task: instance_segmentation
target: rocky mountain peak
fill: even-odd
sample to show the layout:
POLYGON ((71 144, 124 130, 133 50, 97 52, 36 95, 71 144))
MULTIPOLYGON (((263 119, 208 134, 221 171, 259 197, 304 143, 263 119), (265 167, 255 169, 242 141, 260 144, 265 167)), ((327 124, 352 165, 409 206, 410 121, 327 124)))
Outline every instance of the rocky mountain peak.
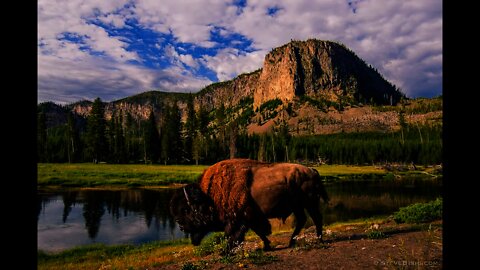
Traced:
POLYGON ((344 46, 335 42, 310 39, 306 41, 294 41, 274 49, 265 56, 264 65, 254 92, 254 109, 269 100, 278 99, 286 103, 292 100, 297 96, 305 95, 320 100, 339 103, 370 102, 380 104, 396 104, 403 95, 396 87, 384 79, 379 73, 344 46))
MULTIPOLYGON (((137 121, 146 120, 152 111, 159 122, 167 108, 175 103, 180 110, 182 122, 187 120, 187 102, 192 99, 195 111, 199 112, 200 108, 210 113, 222 107, 227 112, 229 121, 236 120, 243 126, 249 125, 251 130, 266 130, 270 122, 278 115, 292 126, 301 126, 297 122, 304 122, 307 116, 327 113, 331 110, 342 110, 347 106, 369 105, 396 105, 404 95, 396 87, 386 80, 371 66, 367 64, 352 51, 339 43, 314 39, 303 41, 293 41, 272 50, 265 56, 263 68, 247 73, 242 74, 231 80, 208 85, 195 94, 173 93, 166 91, 149 91, 114 101, 105 103, 105 117, 108 121, 114 115, 130 116, 137 121)), ((90 114, 92 101, 80 101, 63 108, 84 119, 90 114)), ((49 104, 44 104, 41 110, 52 112, 51 115, 61 114, 49 104)), ((66 117, 62 116, 51 124, 65 123, 66 117)), ((342 121, 324 118, 328 120, 317 120, 321 123, 342 121)), ((335 131, 342 130, 336 127, 335 131)))

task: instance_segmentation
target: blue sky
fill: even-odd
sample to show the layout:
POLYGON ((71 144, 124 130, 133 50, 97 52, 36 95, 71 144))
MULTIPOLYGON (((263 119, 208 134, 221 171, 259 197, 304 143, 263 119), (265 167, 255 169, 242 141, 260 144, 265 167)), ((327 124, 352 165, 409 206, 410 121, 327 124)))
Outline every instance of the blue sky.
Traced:
POLYGON ((61 104, 66 104, 84 99, 92 100, 99 96, 103 101, 111 101, 150 90, 181 92, 196 92, 210 83, 227 80, 245 72, 250 72, 262 67, 264 56, 273 48, 283 45, 292 39, 299 40, 314 38, 341 42, 374 67, 388 80, 400 87, 409 97, 430 97, 442 94, 442 0, 299 0, 231 1, 209 0, 118 0, 114 1, 72 0, 38 0, 38 102, 51 101, 61 104))

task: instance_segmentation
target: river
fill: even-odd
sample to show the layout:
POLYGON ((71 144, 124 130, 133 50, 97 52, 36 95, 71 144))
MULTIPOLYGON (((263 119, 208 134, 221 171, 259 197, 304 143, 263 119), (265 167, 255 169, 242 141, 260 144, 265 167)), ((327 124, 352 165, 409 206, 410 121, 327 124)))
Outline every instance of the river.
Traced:
MULTIPOLYGON (((178 227, 169 212, 169 202, 173 189, 135 189, 115 190, 79 189, 67 189, 53 192, 42 190, 38 191, 38 201, 37 246, 39 250, 50 251, 59 251, 75 247, 94 243, 115 244, 139 244, 157 240, 172 240, 187 237, 178 227)), ((325 224, 392 213, 402 207, 413 203, 429 201, 441 196, 442 181, 414 179, 379 181, 346 181, 327 183, 326 188, 331 200, 329 205, 323 205, 322 210, 325 224)), ((272 221, 274 227, 280 223, 272 221)))

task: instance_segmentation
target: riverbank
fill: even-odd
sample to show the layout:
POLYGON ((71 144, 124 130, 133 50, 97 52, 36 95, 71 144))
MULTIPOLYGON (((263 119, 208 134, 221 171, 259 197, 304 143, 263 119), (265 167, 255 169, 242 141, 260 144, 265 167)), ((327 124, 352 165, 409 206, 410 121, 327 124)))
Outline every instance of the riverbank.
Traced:
POLYGON ((295 248, 285 248, 291 234, 291 230, 277 231, 270 238, 274 251, 264 252, 260 249, 262 244, 258 236, 249 232, 244 243, 232 257, 221 256, 217 250, 210 254, 203 252, 204 243, 199 247, 193 247, 188 239, 158 242, 138 246, 126 245, 113 246, 97 245, 77 248, 54 254, 38 253, 38 269, 228 269, 310 269, 369 268, 417 268, 442 269, 442 220, 418 224, 398 224, 389 216, 332 224, 324 227, 324 243, 316 242, 314 226, 301 231, 295 248))
MULTIPOLYGON (((51 186, 68 187, 156 187, 190 183, 195 182, 202 173, 209 166, 205 165, 155 165, 133 164, 103 164, 81 163, 72 164, 44 163, 37 164, 37 186, 42 187, 51 186)), ((393 167, 379 166, 332 165, 315 166, 325 181, 358 180, 392 180, 408 176, 411 177, 419 177, 434 178, 441 177, 441 173, 436 166, 416 166, 415 169, 402 169, 393 167)))

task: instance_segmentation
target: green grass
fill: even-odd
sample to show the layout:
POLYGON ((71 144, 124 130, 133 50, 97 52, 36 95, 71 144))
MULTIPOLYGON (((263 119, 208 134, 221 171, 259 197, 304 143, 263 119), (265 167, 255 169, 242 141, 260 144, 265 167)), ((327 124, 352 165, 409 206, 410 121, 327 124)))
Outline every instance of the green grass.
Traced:
POLYGON ((386 236, 382 231, 374 230, 370 231, 366 234, 367 238, 372 239, 378 239, 385 238, 386 236))
POLYGON ((437 198, 436 200, 425 203, 418 203, 408 206, 400 208, 400 210, 394 213, 394 220, 398 223, 422 223, 442 219, 442 214, 443 202, 442 198, 437 198))
POLYGON ((125 186, 129 187, 142 186, 160 186, 195 182, 201 174, 208 166, 180 165, 141 165, 137 164, 131 165, 107 164, 78 163, 76 164, 61 164, 41 163, 37 165, 37 184, 40 186, 48 186, 83 187, 108 186, 125 186))
POLYGON ((386 173, 384 169, 379 168, 375 166, 364 166, 344 165, 322 165, 314 168, 319 171, 319 172, 321 176, 334 176, 343 175, 364 174, 384 174, 386 173))
POLYGON ((224 235, 224 232, 213 232, 205 237, 201 242, 199 246, 194 248, 194 253, 195 255, 200 257, 208 255, 215 253, 221 253, 226 251, 227 245, 227 241, 224 235))
POLYGON ((117 245, 109 246, 102 244, 95 244, 74 248, 57 253, 49 253, 42 251, 37 251, 37 261, 38 269, 99 269, 108 265, 113 269, 133 269, 144 268, 147 266, 160 265, 165 262, 168 262, 171 258, 172 254, 178 253, 186 248, 190 242, 188 238, 170 241, 158 241, 137 246, 133 245, 117 245))
MULTIPOLYGON (((168 165, 116 164, 103 164, 81 163, 70 164, 66 163, 39 163, 37 166, 37 186, 83 187, 96 187, 115 186, 117 187, 166 186, 174 184, 183 184, 195 182, 201 174, 209 166, 205 165, 168 165)), ((328 181, 347 180, 390 180, 396 177, 392 173, 376 166, 332 165, 322 165, 316 167, 323 179, 328 181)), ((395 175, 426 176, 425 172, 415 171, 410 171, 406 172, 396 172, 395 175)))

